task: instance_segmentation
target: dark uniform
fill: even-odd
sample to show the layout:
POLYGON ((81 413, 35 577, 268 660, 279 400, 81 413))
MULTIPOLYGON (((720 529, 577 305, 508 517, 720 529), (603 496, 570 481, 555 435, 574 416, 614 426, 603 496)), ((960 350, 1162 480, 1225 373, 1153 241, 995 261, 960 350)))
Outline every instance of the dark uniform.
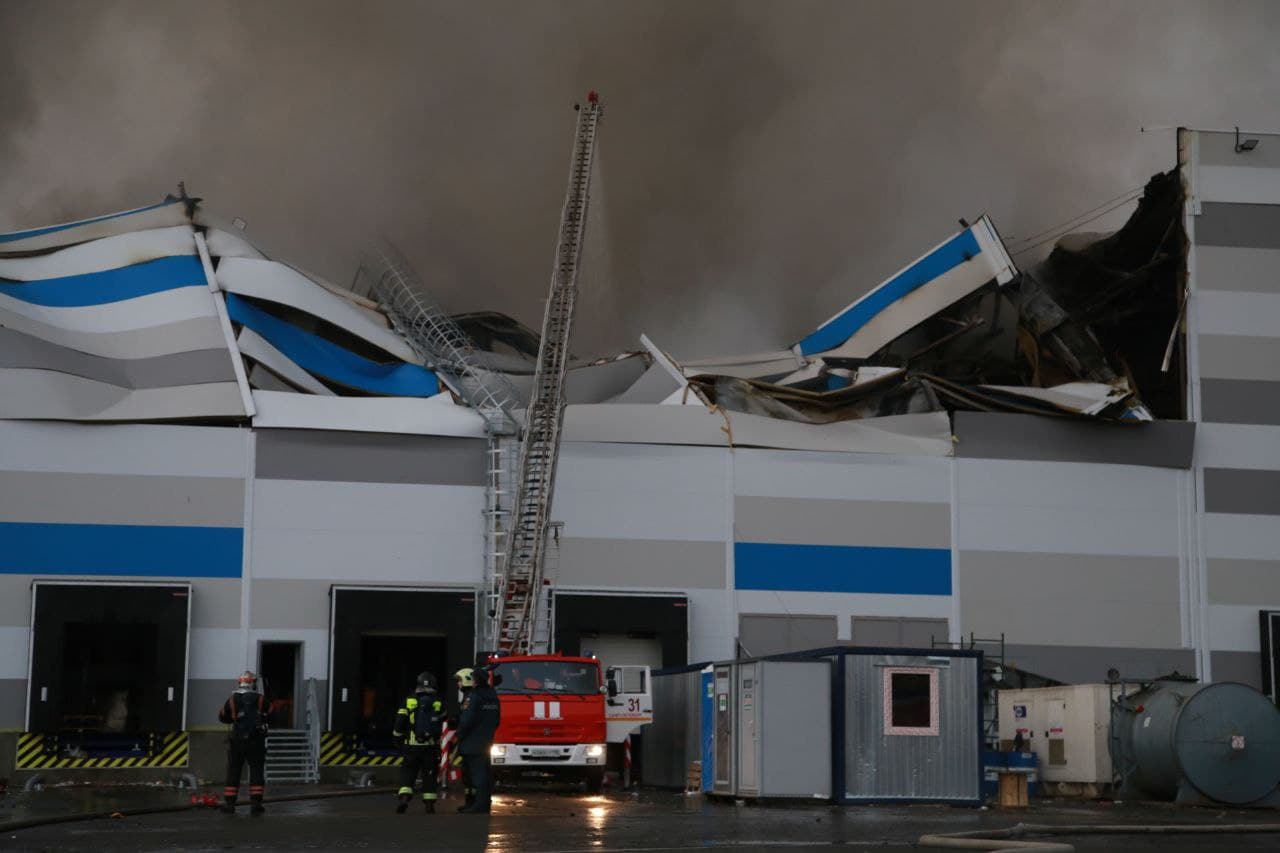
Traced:
POLYGON ((464 697, 458 724, 458 754, 463 758, 464 787, 474 792, 474 801, 461 811, 472 813, 489 813, 491 805, 490 749, 500 721, 500 701, 497 693, 489 684, 487 674, 480 669, 472 673, 475 687, 464 697))
POLYGON ((265 697, 256 690, 256 678, 249 672, 241 676, 238 689, 225 702, 218 715, 220 721, 231 726, 228 742, 227 770, 222 811, 233 814, 237 802, 242 772, 245 764, 249 765, 251 813, 256 816, 264 813, 265 773, 267 723, 265 697))
POLYGON ((437 795, 440 754, 440 741, 444 720, 443 703, 436 692, 434 678, 428 673, 421 673, 418 679, 418 686, 414 694, 397 713, 393 734, 401 749, 402 759, 397 811, 404 814, 412 797, 416 778, 421 772, 423 792, 422 797, 427 813, 433 812, 437 795))

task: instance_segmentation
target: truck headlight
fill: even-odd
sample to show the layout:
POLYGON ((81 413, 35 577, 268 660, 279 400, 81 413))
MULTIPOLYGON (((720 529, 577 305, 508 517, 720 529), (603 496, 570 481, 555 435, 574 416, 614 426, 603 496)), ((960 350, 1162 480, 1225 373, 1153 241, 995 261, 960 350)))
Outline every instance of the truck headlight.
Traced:
POLYGON ((605 746, 602 744, 593 744, 587 747, 586 754, 589 757, 595 757, 597 758, 603 755, 605 751, 605 746))
POLYGON ((491 746, 490 752, 491 758, 500 758, 505 757, 506 751, 506 746, 501 744, 495 744, 491 746))

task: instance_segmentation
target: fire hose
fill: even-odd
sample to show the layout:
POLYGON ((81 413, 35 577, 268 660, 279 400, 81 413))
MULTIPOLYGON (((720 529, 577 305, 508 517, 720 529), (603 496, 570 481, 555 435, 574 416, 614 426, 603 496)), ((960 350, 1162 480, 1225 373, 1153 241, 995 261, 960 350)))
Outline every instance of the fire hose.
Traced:
POLYGON ((988 851, 988 853, 1012 853, 1016 851, 1034 851, 1038 853, 1074 853, 1076 847, 1064 842, 1041 840, 1020 840, 1027 836, 1125 835, 1268 833, 1280 832, 1280 824, 1272 823, 1240 824, 1088 825, 1049 825, 1020 823, 1008 828, 925 835, 918 840, 918 846, 925 847, 988 851))

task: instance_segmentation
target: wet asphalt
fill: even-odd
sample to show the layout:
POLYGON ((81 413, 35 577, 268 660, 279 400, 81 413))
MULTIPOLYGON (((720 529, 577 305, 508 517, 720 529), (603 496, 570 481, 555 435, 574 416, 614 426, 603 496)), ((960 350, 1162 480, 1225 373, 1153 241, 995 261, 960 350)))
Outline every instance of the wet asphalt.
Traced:
MULTIPOLYGON (((848 851, 912 849, 921 834, 1008 827, 1021 822, 1058 825, 1153 824, 1173 823, 1214 826, 1280 821, 1280 813, 1176 808, 1161 805, 1046 802, 1018 812, 933 806, 740 805, 664 792, 616 793, 598 797, 544 791, 503 793, 490 816, 455 814, 456 800, 443 802, 437 815, 425 815, 417 802, 407 815, 395 815, 392 794, 371 794, 270 804, 266 817, 253 818, 244 806, 232 817, 208 808, 48 825, 0 832, 0 851, 109 851, 320 850, 558 851, 654 853, 701 850, 787 851, 832 848, 848 851)), ((1075 844, 1078 851, 1127 850, 1280 850, 1280 834, 1216 834, 1192 836, 1067 836, 1054 839, 1075 844)), ((0 825, 16 816, 12 810, 0 816, 0 825)))

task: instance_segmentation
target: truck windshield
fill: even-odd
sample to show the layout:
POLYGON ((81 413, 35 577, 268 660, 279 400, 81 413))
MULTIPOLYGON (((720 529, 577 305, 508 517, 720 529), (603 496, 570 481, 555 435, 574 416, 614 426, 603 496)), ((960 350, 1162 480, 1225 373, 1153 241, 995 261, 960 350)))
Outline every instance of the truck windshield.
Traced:
POLYGON ((598 695, 600 686, 598 666, 587 663, 564 661, 519 661, 499 663, 493 668, 496 691, 501 694, 518 694, 549 693, 579 695, 598 695))

